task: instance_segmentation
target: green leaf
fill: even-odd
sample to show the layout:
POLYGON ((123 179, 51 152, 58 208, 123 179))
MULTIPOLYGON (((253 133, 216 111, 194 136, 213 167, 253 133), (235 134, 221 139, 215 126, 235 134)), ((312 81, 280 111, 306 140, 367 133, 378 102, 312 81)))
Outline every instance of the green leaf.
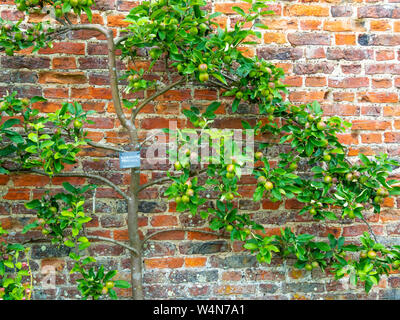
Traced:
MULTIPOLYGON (((39 96, 35 96, 31 98, 30 101, 32 104, 38 102, 44 102, 48 100, 44 98, 39 96)), ((63 6, 63 10, 66 6, 66 5, 65 3, 63 6)), ((71 7, 70 7, 68 11, 70 11, 71 7)))
POLYGON ((33 200, 27 203, 25 203, 25 208, 29 209, 33 209, 40 208, 41 204, 40 200, 36 199, 34 200, 33 200))
POLYGON ((314 147, 312 143, 310 142, 312 141, 308 141, 306 145, 305 151, 306 151, 307 156, 311 156, 314 150, 314 147))
POLYGON ((2 124, 1 129, 7 129, 15 125, 20 123, 20 120, 18 119, 9 119, 7 120, 2 124))
POLYGON ((358 246, 354 245, 345 245, 347 246, 343 246, 343 250, 345 251, 356 252, 358 251, 358 246))
POLYGON ((32 145, 32 146, 26 148, 25 151, 29 153, 37 153, 38 149, 36 146, 32 145))
POLYGON ((370 277, 368 277, 365 282, 365 292, 367 293, 372 289, 373 285, 373 283, 371 279, 370 281, 370 277))
POLYGON ((75 247, 74 241, 73 243, 71 240, 66 240, 68 241, 64 241, 64 245, 68 247, 72 247, 71 248, 75 247))
POLYGON ((22 231, 22 234, 24 234, 30 230, 35 228, 38 227, 38 223, 36 221, 33 223, 29 224, 25 226, 24 227, 22 231))
POLYGON ((126 289, 131 287, 131 285, 128 281, 122 280, 118 280, 114 281, 114 286, 118 288, 122 288, 126 289))
POLYGON ((109 293, 110 297, 114 300, 117 300, 118 298, 117 294, 116 294, 115 290, 111 289, 109 289, 109 293))
POLYGON ((34 142, 38 142, 38 137, 36 133, 29 133, 28 135, 28 139, 34 142))
POLYGON ((64 4, 63 2, 62 10, 63 14, 68 13, 70 10, 71 12, 71 6, 69 2, 65 2, 64 4))
POLYGON ((92 22, 92 12, 90 8, 91 7, 85 6, 83 8, 87 15, 89 22, 92 22))
POLYGON ((211 75, 224 84, 227 84, 225 77, 221 74, 220 73, 212 72, 211 75))
POLYGON ((243 245, 244 248, 250 250, 254 250, 258 249, 258 245, 254 243, 247 243, 243 245))
POLYGON ((327 243, 323 242, 315 242, 315 246, 322 251, 330 251, 331 249, 329 245, 327 243))
POLYGON ((84 242, 80 244, 79 245, 79 250, 83 250, 89 247, 91 244, 90 242, 84 242))
POLYGON ((8 250, 17 251, 24 251, 25 248, 24 247, 22 244, 14 243, 16 244, 11 244, 7 246, 8 250))
POLYGON ((236 112, 239 104, 240 102, 240 100, 236 98, 235 98, 232 104, 232 112, 236 112))
POLYGON ((69 182, 63 182, 63 184, 62 184, 65 189, 71 193, 75 194, 77 193, 77 189, 70 184, 69 182))
POLYGON ((244 17, 246 14, 243 9, 239 8, 241 7, 234 6, 233 5, 232 10, 236 12, 240 15, 244 17))
POLYGON ((12 145, 8 145, 8 146, 2 149, 0 149, 0 156, 3 157, 7 156, 15 152, 17 149, 16 147, 12 145))
POLYGON ((78 255, 74 252, 70 252, 69 257, 74 260, 77 261, 81 260, 80 259, 79 255, 78 255))
POLYGON ((207 115, 213 115, 218 108, 220 107, 221 103, 222 102, 214 102, 210 104, 207 108, 205 114, 204 112, 205 117, 207 115))
POLYGON ((360 153, 359 155, 358 155, 360 159, 364 164, 369 165, 370 165, 371 162, 370 161, 365 155, 360 153))
POLYGON ((110 271, 105 275, 104 280, 106 282, 112 279, 117 273, 117 271, 116 270, 112 270, 110 271))

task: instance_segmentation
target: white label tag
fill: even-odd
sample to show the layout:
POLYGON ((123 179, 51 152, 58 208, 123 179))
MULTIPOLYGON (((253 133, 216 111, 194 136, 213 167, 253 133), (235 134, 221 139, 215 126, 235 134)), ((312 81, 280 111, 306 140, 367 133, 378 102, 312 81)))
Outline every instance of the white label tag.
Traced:
POLYGON ((140 151, 135 151, 133 152, 127 152, 119 153, 120 166, 121 170, 123 168, 139 168, 140 166, 140 151))

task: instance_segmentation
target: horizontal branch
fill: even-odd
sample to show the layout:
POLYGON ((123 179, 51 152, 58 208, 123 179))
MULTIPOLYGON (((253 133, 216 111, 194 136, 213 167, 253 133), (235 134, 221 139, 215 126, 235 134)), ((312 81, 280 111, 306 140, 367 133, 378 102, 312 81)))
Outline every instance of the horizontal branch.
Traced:
MULTIPOLYGON (((93 236, 85 235, 86 238, 94 240, 98 240, 108 242, 113 243, 127 249, 132 252, 136 255, 138 255, 138 251, 135 249, 125 244, 110 238, 103 237, 97 236, 93 236)), ((25 241, 21 243, 23 244, 41 242, 49 242, 52 241, 48 238, 40 238, 32 239, 34 238, 26 240, 25 241)))
POLYGON ((110 238, 103 237, 97 236, 92 236, 86 235, 86 238, 96 240, 104 241, 116 244, 126 249, 127 249, 132 252, 136 255, 138 256, 139 254, 139 252, 135 249, 123 243, 110 238))
MULTIPOLYGON (((95 179, 103 182, 111 187, 118 193, 126 200, 130 200, 129 196, 123 192, 120 188, 108 179, 103 177, 99 175, 91 174, 83 172, 68 172, 64 173, 57 173, 51 176, 59 177, 82 177, 86 178, 95 179)), ((19 172, 31 172, 42 175, 49 176, 50 176, 50 175, 43 171, 35 169, 30 169, 26 170, 16 170, 19 172)))
POLYGON ((123 149, 118 148, 110 145, 106 145, 97 143, 90 141, 87 142, 88 145, 93 147, 102 149, 109 150, 117 152, 125 152, 125 150, 123 149))
POLYGON ((151 234, 146 236, 142 241, 142 246, 150 239, 155 236, 162 233, 172 232, 176 231, 193 232, 207 234, 216 236, 224 238, 226 238, 228 237, 223 235, 223 234, 211 231, 202 230, 198 229, 184 228, 170 228, 172 229, 167 229, 161 230, 151 233, 151 234))
POLYGON ((65 25, 55 30, 54 33, 64 33, 69 31, 78 30, 91 30, 98 31, 102 33, 107 37, 108 37, 108 29, 100 25, 92 24, 72 24, 70 25, 65 25))

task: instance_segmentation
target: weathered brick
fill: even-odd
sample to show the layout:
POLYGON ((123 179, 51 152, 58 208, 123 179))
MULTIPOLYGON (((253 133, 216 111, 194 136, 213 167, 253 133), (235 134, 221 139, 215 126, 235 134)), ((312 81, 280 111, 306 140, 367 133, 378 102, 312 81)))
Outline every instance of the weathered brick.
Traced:
POLYGON ((299 48, 260 48, 262 49, 257 49, 257 56, 267 60, 297 60, 301 58, 303 54, 303 50, 299 48))
POLYGON ((211 282, 215 282, 218 278, 218 270, 203 271, 181 270, 177 271, 170 272, 169 279, 172 283, 185 283, 189 282, 194 283, 211 282))
POLYGON ((25 56, 7 57, 3 57, 5 56, 1 57, 1 63, 2 67, 6 68, 19 69, 25 68, 30 69, 42 69, 49 68, 50 66, 50 59, 47 57, 35 57, 25 56))
POLYGON ((355 61, 367 59, 372 59, 373 57, 373 51, 371 50, 357 49, 350 49, 332 48, 328 48, 327 51, 327 59, 332 60, 342 60, 340 59, 351 61, 355 61))
POLYGON ((353 88, 368 87, 369 85, 369 80, 366 76, 361 78, 351 78, 339 79, 335 79, 329 78, 328 83, 329 87, 338 88, 353 88))
POLYGON ((87 82, 87 80, 84 74, 85 73, 79 72, 72 73, 66 72, 41 72, 39 75, 39 83, 46 84, 82 84, 87 82))
POLYGON ((294 73, 302 75, 307 74, 314 74, 319 73, 330 74, 332 73, 334 69, 334 65, 326 62, 322 62, 322 63, 311 64, 305 63, 297 63, 294 67, 294 73))
POLYGON ((376 5, 372 6, 365 6, 358 8, 357 13, 358 18, 392 18, 396 13, 398 9, 395 6, 391 5, 376 5))
POLYGON ((292 33, 288 34, 288 40, 291 44, 296 46, 303 45, 330 45, 331 43, 331 39, 330 35, 326 34, 316 33, 292 33))
POLYGON ((354 9, 350 6, 332 6, 330 10, 331 10, 331 15, 334 17, 348 17, 352 16, 353 10, 354 9))

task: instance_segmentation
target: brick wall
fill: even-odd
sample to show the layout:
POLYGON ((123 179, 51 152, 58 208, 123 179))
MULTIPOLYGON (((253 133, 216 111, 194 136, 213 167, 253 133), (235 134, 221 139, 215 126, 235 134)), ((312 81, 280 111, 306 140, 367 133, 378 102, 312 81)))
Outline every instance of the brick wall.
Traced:
MULTIPOLYGON (((400 5, 398 0, 376 1, 329 1, 279 1, 270 5, 276 15, 264 19, 270 29, 264 32, 257 48, 247 48, 248 55, 254 54, 274 62, 286 71, 291 101, 300 103, 317 100, 323 105, 326 115, 340 115, 353 123, 353 130, 339 136, 342 142, 349 145, 351 157, 361 151, 365 153, 386 152, 393 157, 399 157, 400 125, 399 91, 400 85, 400 5)), ((193 298, 310 299, 331 298, 335 299, 370 298, 375 299, 400 298, 400 274, 384 278, 368 297, 363 293, 363 289, 350 287, 347 280, 336 283, 332 277, 314 270, 310 274, 291 268, 292 261, 284 262, 274 259, 271 266, 260 266, 254 257, 242 251, 241 244, 213 238, 209 235, 181 232, 162 234, 150 241, 146 251, 144 280, 147 298, 193 298)), ((90 137, 96 141, 124 144, 126 138, 114 113, 106 68, 106 49, 102 36, 92 31, 77 31, 55 43, 53 49, 44 49, 32 57, 18 54, 14 57, 1 56, 0 83, 0 95, 15 89, 25 96, 42 95, 49 100, 36 106, 44 112, 55 111, 63 100, 80 100, 86 109, 96 110, 95 125, 90 126, 90 137)), ((276 233, 282 225, 292 226, 297 232, 308 232, 322 237, 330 232, 338 236, 356 237, 368 229, 361 221, 352 224, 348 221, 318 223, 307 217, 297 215, 299 204, 292 200, 281 203, 272 203, 266 200, 258 204, 249 200, 255 185, 241 185, 240 192, 243 197, 237 204, 242 210, 252 213, 257 221, 264 224, 269 234, 276 233)), ((24 175, 20 176, 0 176, 0 220, 4 227, 18 230, 33 217, 23 206, 24 201, 42 196, 47 188, 58 190, 63 180, 24 175)), ((138 123, 143 137, 151 130, 168 126, 168 119, 178 119, 179 126, 185 126, 186 121, 181 111, 192 103, 200 105, 221 97, 215 89, 185 87, 171 92, 157 99, 157 104, 146 107, 138 123)), ((168 227, 189 226, 206 227, 203 220, 174 212, 175 204, 160 197, 165 186, 155 186, 142 193, 140 226, 142 234, 168 227)), ((119 195, 106 186, 99 186, 96 196, 96 212, 88 229, 88 233, 127 241, 126 216, 126 205, 119 195)), ((33 244, 35 278, 38 284, 43 277, 41 270, 46 266, 55 266, 57 271, 57 290, 37 290, 34 298, 74 298, 77 293, 73 288, 74 278, 68 272, 72 265, 65 250, 60 250, 46 244, 33 244)), ((387 199, 380 215, 369 214, 368 218, 375 232, 384 243, 400 243, 400 199, 387 199)), ((110 154, 87 148, 82 154, 82 161, 74 167, 89 171, 101 171, 117 185, 127 186, 129 179, 127 172, 118 170, 118 159, 110 154)), ((99 10, 94 16, 94 21, 115 28, 116 35, 119 27, 124 25, 123 16, 138 2, 132 1, 99 0, 99 10)), ((129 261, 127 252, 116 246, 96 241, 89 250, 105 265, 118 268, 123 276, 128 277, 129 261)), ((251 118, 251 107, 242 104, 239 110, 240 114, 231 115, 229 101, 224 101, 220 118, 215 124, 220 127, 236 127, 242 118, 251 118)), ((218 21, 231 27, 236 19, 230 7, 244 3, 228 1, 210 1, 210 7, 227 14, 218 21)), ((15 20, 22 16, 14 10, 11 0, 1 0, 0 17, 15 20)), ((142 182, 164 174, 164 168, 149 166, 143 158, 142 182)), ((82 184, 89 182, 81 178, 68 178, 71 183, 82 184)), ((163 70, 159 66, 155 75, 160 78, 163 70)), ((17 232, 13 237, 21 241, 22 236, 17 232)), ((93 207, 90 199, 87 210, 93 207)))

